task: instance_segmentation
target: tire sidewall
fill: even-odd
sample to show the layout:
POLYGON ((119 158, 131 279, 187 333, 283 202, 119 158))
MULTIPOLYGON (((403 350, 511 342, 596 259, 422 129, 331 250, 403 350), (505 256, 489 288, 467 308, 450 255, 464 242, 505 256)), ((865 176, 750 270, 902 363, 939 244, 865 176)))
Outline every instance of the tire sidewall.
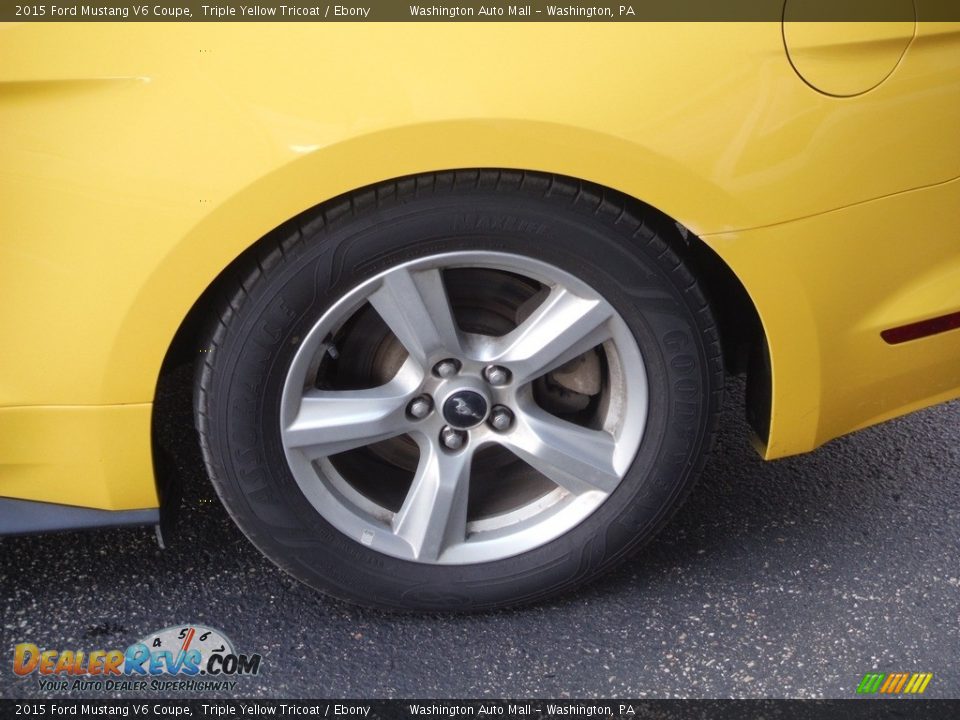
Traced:
POLYGON ((296 578, 337 596, 372 606, 427 609, 477 609, 532 600, 582 582, 614 563, 655 533, 690 487, 692 471, 704 449, 713 408, 715 368, 706 352, 704 334, 712 325, 679 283, 676 258, 652 232, 638 233, 633 226, 529 196, 474 192, 383 204, 368 212, 349 213, 315 228, 305 226, 303 242, 253 282, 220 344, 206 397, 216 489, 239 525, 263 552, 296 578), (575 275, 603 295, 620 314, 639 345, 647 375, 649 404, 644 435, 632 465, 613 494, 587 518, 564 535, 526 553, 492 562, 452 566, 412 562, 378 553, 339 532, 306 500, 288 466, 280 436, 280 403, 286 374, 301 339, 332 304, 365 280, 393 266, 425 256, 460 250, 484 250, 528 255, 575 275))

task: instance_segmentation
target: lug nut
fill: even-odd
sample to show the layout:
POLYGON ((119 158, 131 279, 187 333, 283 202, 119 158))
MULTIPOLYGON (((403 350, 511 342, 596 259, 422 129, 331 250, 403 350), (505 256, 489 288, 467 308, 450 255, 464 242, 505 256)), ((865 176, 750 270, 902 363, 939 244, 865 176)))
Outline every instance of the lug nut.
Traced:
POLYGON ((454 376, 459 372, 461 366, 460 362, 454 359, 446 359, 437 363, 434 368, 434 372, 438 377, 447 378, 454 376))
POLYGON ((509 371, 505 368, 495 365, 491 365, 484 369, 484 377, 491 385, 498 386, 507 384, 510 380, 511 376, 509 371))
POLYGON ((457 450, 463 447, 467 439, 466 433, 460 431, 446 425, 441 432, 441 441, 446 448, 452 450, 457 450))
POLYGON ((422 419, 428 416, 432 409, 432 402, 429 396, 425 395, 421 395, 413 399, 408 406, 408 414, 415 419, 422 419))
POLYGON ((493 429, 499 432, 503 432, 509 429, 513 423, 513 413, 507 408, 499 405, 492 408, 489 421, 493 429))

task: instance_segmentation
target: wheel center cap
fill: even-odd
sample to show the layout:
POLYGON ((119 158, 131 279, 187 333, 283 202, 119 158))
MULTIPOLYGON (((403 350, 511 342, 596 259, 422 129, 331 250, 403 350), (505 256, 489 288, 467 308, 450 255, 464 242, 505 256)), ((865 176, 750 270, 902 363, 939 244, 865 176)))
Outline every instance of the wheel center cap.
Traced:
POLYGON ((470 390, 463 390, 453 394, 446 399, 443 406, 443 414, 446 421, 452 426, 462 429, 474 427, 482 422, 488 413, 488 405, 486 400, 480 393, 470 390))

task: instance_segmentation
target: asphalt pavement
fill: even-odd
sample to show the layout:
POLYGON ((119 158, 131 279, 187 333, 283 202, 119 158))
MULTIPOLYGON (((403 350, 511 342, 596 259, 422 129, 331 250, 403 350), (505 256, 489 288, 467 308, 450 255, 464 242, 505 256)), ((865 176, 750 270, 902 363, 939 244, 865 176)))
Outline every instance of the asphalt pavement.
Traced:
POLYGON ((50 648, 121 648, 152 631, 185 622, 221 628, 239 650, 263 654, 260 675, 239 679, 236 695, 280 698, 499 697, 751 697, 850 698, 866 672, 933 672, 926 697, 960 697, 960 402, 944 405, 839 439, 808 455, 765 464, 750 447, 738 403, 743 389, 733 382, 717 446, 691 499, 655 542, 618 571, 578 593, 531 608, 470 616, 398 616, 362 610, 322 597, 283 574, 248 544, 217 502, 179 425, 163 429, 178 447, 188 486, 177 539, 162 551, 149 530, 131 529, 0 539, 0 697, 43 697, 35 675, 18 679, 10 669, 14 644, 26 641, 50 648))

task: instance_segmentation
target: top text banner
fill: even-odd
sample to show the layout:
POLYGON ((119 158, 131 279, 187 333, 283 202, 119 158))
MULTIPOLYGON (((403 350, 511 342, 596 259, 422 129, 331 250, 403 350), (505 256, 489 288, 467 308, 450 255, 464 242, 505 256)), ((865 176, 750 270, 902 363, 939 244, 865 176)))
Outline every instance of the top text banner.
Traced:
POLYGON ((159 4, 105 0, 21 3, 0 0, 0 21, 29 22, 69 21, 76 22, 238 22, 261 21, 295 22, 612 22, 663 21, 780 21, 787 3, 791 20, 833 22, 870 21, 960 21, 960 0, 649 0, 588 3, 584 2, 567 3, 538 0, 522 3, 493 0, 486 2, 405 2, 401 0, 368 0, 364 2, 325 3, 314 0, 253 1, 167 0, 159 4))

